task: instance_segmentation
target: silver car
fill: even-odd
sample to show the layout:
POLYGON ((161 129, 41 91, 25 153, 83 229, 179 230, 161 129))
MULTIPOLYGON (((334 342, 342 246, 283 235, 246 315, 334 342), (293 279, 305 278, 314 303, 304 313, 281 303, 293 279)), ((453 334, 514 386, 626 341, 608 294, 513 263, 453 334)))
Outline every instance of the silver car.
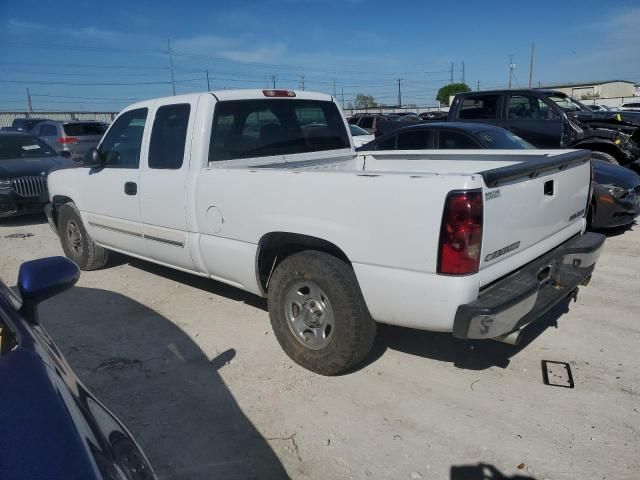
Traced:
POLYGON ((88 151, 97 146, 107 128, 104 123, 96 121, 46 121, 38 124, 31 133, 37 136, 55 150, 62 156, 76 161, 80 161, 88 151))

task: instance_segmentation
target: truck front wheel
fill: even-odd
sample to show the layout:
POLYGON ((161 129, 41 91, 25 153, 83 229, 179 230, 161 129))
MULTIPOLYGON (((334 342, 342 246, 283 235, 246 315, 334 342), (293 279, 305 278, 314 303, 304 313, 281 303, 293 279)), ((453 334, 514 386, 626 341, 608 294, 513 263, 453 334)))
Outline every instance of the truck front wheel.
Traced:
POLYGON ((268 298, 270 319, 275 335, 284 351, 294 362, 314 372, 324 375, 336 375, 346 372, 362 361, 371 350, 375 338, 376 326, 368 311, 353 270, 343 261, 327 253, 316 251, 305 251, 291 255, 283 260, 275 270, 269 283, 268 298))
POLYGON ((108 251, 94 242, 88 234, 82 222, 78 209, 74 203, 66 203, 60 207, 58 214, 58 232, 65 256, 77 264, 80 269, 84 271, 99 269, 107 263, 108 259, 108 251))

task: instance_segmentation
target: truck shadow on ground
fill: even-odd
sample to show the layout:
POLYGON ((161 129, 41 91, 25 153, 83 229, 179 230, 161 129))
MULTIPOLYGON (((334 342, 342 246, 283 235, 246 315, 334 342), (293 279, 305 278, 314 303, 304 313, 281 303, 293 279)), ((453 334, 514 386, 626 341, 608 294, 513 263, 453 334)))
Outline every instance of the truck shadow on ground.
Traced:
POLYGON ((128 426, 147 454, 159 477, 165 479, 240 479, 255 478, 278 479, 289 478, 283 466, 267 442, 240 409, 218 372, 235 356, 235 349, 230 349, 209 360, 192 339, 166 318, 145 306, 122 295, 99 289, 77 287, 45 303, 41 311, 41 320, 85 384, 128 426))
POLYGON ((605 229, 593 230, 603 234, 608 238, 620 236, 627 232, 632 231, 638 226, 637 222, 628 225, 617 227, 605 229))
POLYGON ((489 340, 460 340, 453 337, 451 333, 430 332, 388 325, 380 325, 373 351, 366 361, 365 365, 372 363, 384 354, 387 349, 394 350, 422 357, 440 361, 453 363, 457 368, 472 370, 481 370, 493 367, 507 368, 511 358, 529 345, 549 327, 557 327, 558 318, 568 311, 569 300, 565 300, 527 327, 523 333, 521 342, 516 346, 489 340))
POLYGON ((450 473, 450 480, 535 480, 535 478, 530 476, 517 474, 512 476, 505 475, 492 465, 480 463, 476 465, 469 465, 451 466, 450 473))
POLYGON ((255 308, 268 311, 267 303, 266 299, 240 289, 212 279, 177 270, 150 262, 123 255, 116 252, 110 252, 110 257, 107 268, 123 264, 127 264, 134 268, 184 284, 194 288, 237 301, 240 301, 255 308))
MULTIPOLYGON (((351 373, 359 370, 377 361, 389 349, 440 361, 453 363, 456 367, 471 370, 481 370, 493 367, 507 368, 511 358, 530 344, 549 327, 556 327, 558 318, 568 311, 569 300, 565 300, 527 327, 518 346, 514 346, 490 340, 470 341, 456 339, 449 333, 438 333, 380 324, 374 347, 363 363, 356 367, 351 373)), ((243 302, 253 307, 268 311, 266 299, 260 297, 217 281, 183 272, 149 262, 119 255, 115 255, 113 262, 127 263, 131 266, 149 273, 167 278, 216 295, 243 302)))

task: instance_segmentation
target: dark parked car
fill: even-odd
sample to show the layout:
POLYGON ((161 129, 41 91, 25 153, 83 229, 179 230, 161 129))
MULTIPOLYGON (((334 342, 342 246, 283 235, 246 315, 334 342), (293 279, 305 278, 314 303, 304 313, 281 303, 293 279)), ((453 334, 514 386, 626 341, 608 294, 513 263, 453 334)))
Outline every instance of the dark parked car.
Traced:
POLYGON ((37 304, 73 286, 80 276, 79 268, 65 257, 51 257, 24 263, 20 269, 16 294, 0 281, 0 433, 0 479, 5 480, 152 480, 156 478, 144 454, 124 425, 90 393, 77 377, 46 330, 38 324, 37 304))
POLYGON ((500 90, 457 94, 449 111, 448 121, 486 123, 506 128, 529 142, 538 148, 581 148, 591 150, 593 158, 604 160, 613 163, 628 164, 636 160, 640 152, 640 116, 632 112, 593 112, 576 100, 559 91, 527 89, 523 90, 500 90))
POLYGON ((107 129, 103 122, 91 121, 46 121, 40 123, 33 129, 32 133, 37 136, 55 150, 63 157, 78 161, 81 161, 88 152, 97 146, 107 129))
POLYGON ((3 130, 16 131, 27 133, 31 132, 35 126, 42 122, 46 121, 49 119, 41 118, 17 118, 12 121, 11 127, 4 127, 3 130))
MULTIPOLYGON (((391 132, 357 149, 359 151, 438 149, 532 149, 532 145, 507 130, 487 124, 435 122, 409 126, 391 132)), ((632 223, 640 211, 640 176, 625 167, 594 159, 592 161, 594 177, 593 194, 587 216, 590 227, 595 229, 615 227, 632 223)))
POLYGON ((407 126, 392 131, 359 148, 358 151, 384 150, 447 149, 511 149, 534 148, 533 146, 505 129, 484 124, 439 122, 431 122, 407 126))
POLYGON ((640 176, 629 169, 598 160, 592 160, 594 176, 593 195, 588 215, 588 222, 593 229, 617 227, 632 224, 640 212, 640 176))
POLYGON ((43 207, 48 199, 40 197, 46 193, 47 186, 46 182, 48 173, 54 169, 65 168, 77 165, 70 160, 62 158, 53 150, 36 137, 23 133, 2 131, 0 135, 0 218, 30 213, 43 212, 43 207))

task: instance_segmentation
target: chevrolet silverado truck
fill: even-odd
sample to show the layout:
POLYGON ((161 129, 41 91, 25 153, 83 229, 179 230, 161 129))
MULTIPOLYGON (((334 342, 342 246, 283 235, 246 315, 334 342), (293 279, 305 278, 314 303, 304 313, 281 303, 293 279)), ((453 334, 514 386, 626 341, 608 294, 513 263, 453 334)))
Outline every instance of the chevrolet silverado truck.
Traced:
POLYGON ((522 90, 500 90, 462 93, 455 96, 448 114, 448 121, 487 123, 506 128, 538 148, 578 148, 591 150, 593 158, 616 164, 628 165, 640 158, 640 115, 634 112, 593 112, 580 102, 561 92, 541 89, 524 89, 522 90))
POLYGON ((48 179, 49 202, 45 210, 66 255, 85 271, 104 267, 112 250, 228 284, 267 298, 274 335, 291 359, 314 372, 331 376, 351 370, 366 357, 374 341, 377 322, 433 331, 451 332, 460 339, 496 339, 514 343, 525 326, 589 281, 605 239, 601 234, 585 233, 585 214, 590 193, 590 151, 580 150, 549 151, 527 150, 355 152, 343 114, 332 96, 304 91, 266 90, 227 90, 149 100, 129 106, 119 114, 100 143, 77 169, 54 172, 48 179))

